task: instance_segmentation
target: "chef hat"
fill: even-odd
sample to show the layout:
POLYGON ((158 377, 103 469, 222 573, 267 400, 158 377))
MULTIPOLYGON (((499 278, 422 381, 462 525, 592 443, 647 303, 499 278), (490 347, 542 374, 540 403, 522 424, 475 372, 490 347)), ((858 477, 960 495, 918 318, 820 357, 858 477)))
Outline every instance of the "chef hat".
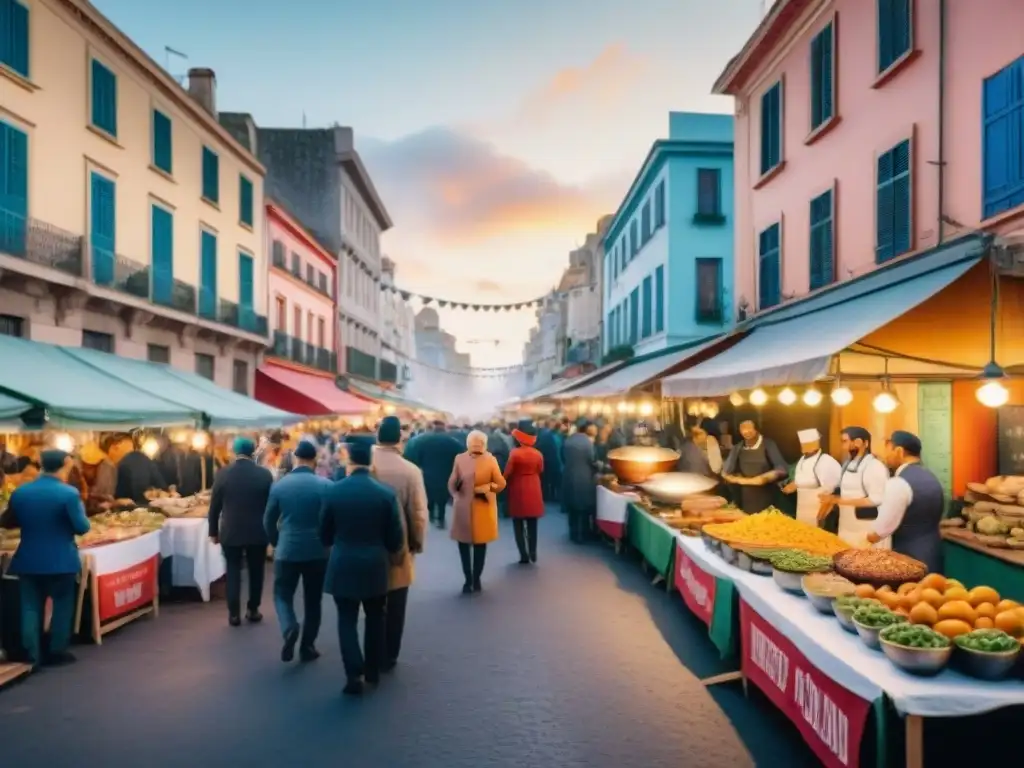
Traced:
POLYGON ((815 428, 809 428, 811 429, 798 430, 797 434, 800 444, 803 445, 813 443, 820 440, 821 436, 819 431, 815 428))

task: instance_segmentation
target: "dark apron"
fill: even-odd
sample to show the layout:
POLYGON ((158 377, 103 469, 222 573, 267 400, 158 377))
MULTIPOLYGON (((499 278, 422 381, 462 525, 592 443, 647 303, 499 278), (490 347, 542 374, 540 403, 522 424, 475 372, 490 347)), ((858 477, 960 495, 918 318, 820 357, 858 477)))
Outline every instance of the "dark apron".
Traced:
MULTIPOLYGON (((760 512, 774 504, 776 487, 773 482, 762 486, 739 486, 740 507, 745 513, 752 514, 760 512)), ((757 477, 773 469, 768 459, 763 438, 760 445, 756 448, 749 448, 741 447, 738 458, 738 475, 748 478, 757 477)))

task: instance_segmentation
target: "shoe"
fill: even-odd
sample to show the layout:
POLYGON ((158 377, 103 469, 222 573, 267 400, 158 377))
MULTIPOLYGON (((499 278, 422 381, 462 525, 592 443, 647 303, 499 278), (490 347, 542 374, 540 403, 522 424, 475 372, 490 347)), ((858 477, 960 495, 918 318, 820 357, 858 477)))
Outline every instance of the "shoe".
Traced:
POLYGON ((389 660, 382 665, 381 669, 381 673, 388 673, 393 672, 397 665, 397 660, 389 660))
POLYGON ((320 653, 313 645, 301 647, 299 650, 300 661, 306 663, 314 661, 320 657, 320 653))
POLYGON ((363 680, 361 678, 349 679, 343 689, 343 694, 348 695, 353 695, 355 696, 363 694, 364 688, 363 680))
POLYGON ((229 615, 229 625, 233 627, 237 627, 241 625, 241 620, 240 616, 236 615, 229 615))
POLYGON ((380 681, 380 672, 373 672, 371 673, 366 673, 364 676, 364 680, 367 685, 378 685, 380 681))
POLYGON ((527 565, 531 563, 530 559, 526 556, 521 556, 518 562, 519 565, 527 565))
POLYGON ((299 631, 298 627, 292 627, 284 634, 284 644, 281 653, 281 658, 282 662, 290 662, 294 659, 295 653, 295 647, 299 637, 299 631))
POLYGON ((250 623, 258 623, 262 621, 263 617, 259 610, 251 609, 246 612, 246 620, 250 623))
POLYGON ((44 663, 45 666, 62 666, 74 663, 78 660, 71 652, 67 651, 51 654, 46 657, 44 663))
POLYGON ((530 556, 530 560, 533 564, 537 562, 537 553, 535 552, 531 552, 530 556))
POLYGON ((482 592, 482 587, 480 579, 474 580, 472 588, 473 592, 482 592))
POLYGON ((473 585, 471 581, 467 581, 464 585, 462 589, 462 594, 471 594, 473 591, 473 585))

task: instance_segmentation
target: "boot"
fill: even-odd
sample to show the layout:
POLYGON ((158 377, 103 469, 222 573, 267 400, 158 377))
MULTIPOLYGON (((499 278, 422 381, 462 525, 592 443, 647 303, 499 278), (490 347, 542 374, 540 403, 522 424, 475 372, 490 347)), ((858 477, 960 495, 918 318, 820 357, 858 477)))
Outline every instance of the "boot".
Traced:
POLYGON ((520 519, 513 519, 513 528, 516 545, 520 555, 519 564, 522 565, 529 564, 530 560, 527 547, 526 538, 526 527, 527 521, 520 519))
POLYGON ((481 581, 481 577, 485 562, 486 556, 486 544, 478 544, 473 546, 473 578, 472 587, 474 592, 479 592, 482 590, 481 581))
POLYGON ((458 548, 465 582, 462 591, 463 594, 470 594, 473 590, 473 578, 471 560, 471 545, 462 543, 458 543, 458 548))

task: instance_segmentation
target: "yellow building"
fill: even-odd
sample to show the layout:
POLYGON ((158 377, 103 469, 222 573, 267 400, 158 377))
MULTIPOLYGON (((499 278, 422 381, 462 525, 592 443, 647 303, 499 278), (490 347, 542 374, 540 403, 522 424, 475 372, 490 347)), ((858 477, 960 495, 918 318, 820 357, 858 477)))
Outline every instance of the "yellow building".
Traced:
POLYGON ((264 241, 263 166, 217 122, 214 74, 208 70, 190 70, 188 92, 85 0, 0 0, 0 82, 0 331, 47 342, 100 348, 124 356, 164 362, 205 376, 251 395, 254 372, 267 341, 267 273, 264 241))

